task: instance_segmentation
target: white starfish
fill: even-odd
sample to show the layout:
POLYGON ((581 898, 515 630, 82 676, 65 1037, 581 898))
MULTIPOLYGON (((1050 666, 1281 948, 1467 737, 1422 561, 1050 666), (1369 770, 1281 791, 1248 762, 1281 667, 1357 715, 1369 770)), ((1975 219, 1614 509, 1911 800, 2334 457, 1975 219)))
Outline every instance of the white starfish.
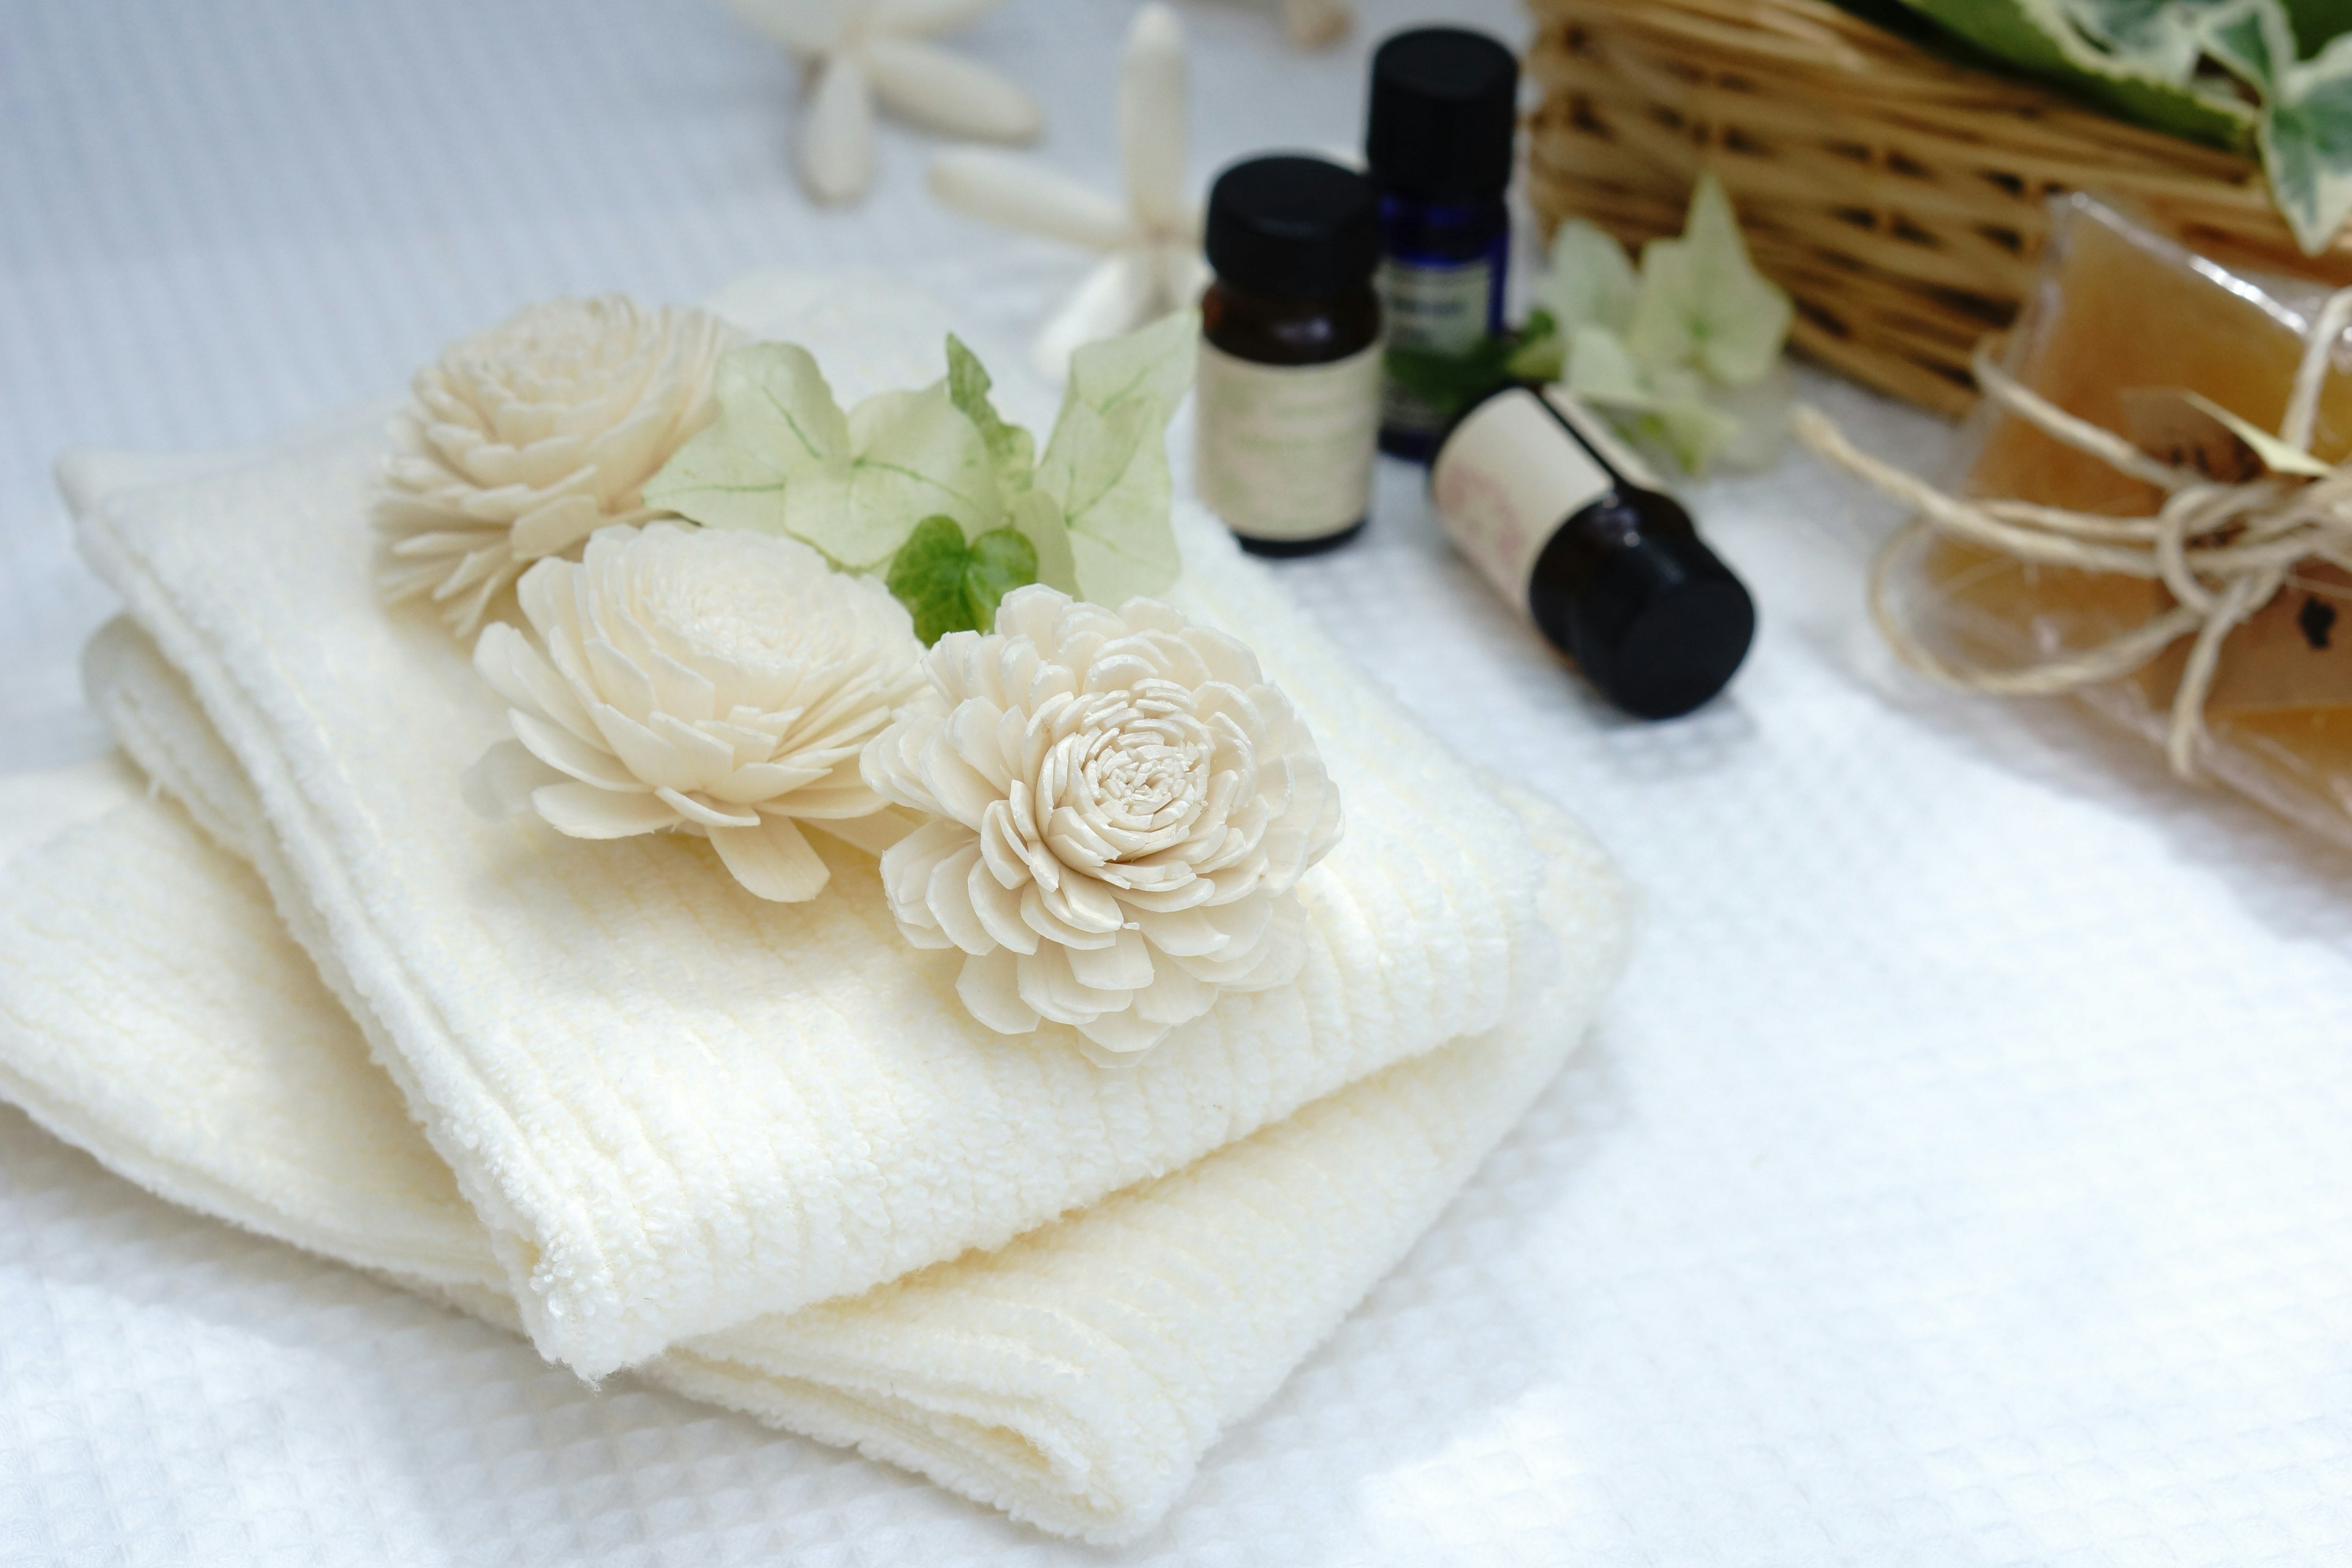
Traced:
POLYGON ((1201 257, 1202 213, 1186 184, 1186 66, 1181 26, 1171 7, 1155 0, 1139 9, 1127 37, 1122 59, 1118 125, 1127 200, 1120 203, 1035 161, 978 148, 943 153, 930 165, 930 188, 946 204, 983 220, 1101 252, 1105 257, 1040 331, 1032 351, 1035 364, 1050 377, 1065 374, 1070 352, 1086 342, 1123 333, 1192 303, 1205 284, 1208 270, 1201 257))
POLYGON ((828 204, 849 201, 864 194, 871 179, 874 100, 902 119, 948 134, 1014 142, 1032 141, 1044 125, 1043 111, 1026 93, 997 73, 924 41, 974 21, 1000 0, 727 0, 738 16, 784 45, 803 64, 806 86, 798 160, 801 174, 814 195, 828 204))

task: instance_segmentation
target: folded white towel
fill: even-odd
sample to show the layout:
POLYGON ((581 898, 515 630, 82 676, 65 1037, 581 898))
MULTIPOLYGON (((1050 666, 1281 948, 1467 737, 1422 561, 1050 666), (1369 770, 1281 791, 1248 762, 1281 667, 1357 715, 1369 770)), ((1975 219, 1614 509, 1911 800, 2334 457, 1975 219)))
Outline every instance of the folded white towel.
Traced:
MULTIPOLYGON (((1255 1407, 1416 1237, 1573 1046, 1614 972, 1624 929, 1623 889, 1595 846, 1553 810, 1517 801, 1549 864, 1541 907, 1564 961, 1503 1027, 1388 1068, 1168 1176, 1137 1186, 987 1255, 971 1254, 867 1292, 682 1344, 638 1369, 653 1382, 910 1467, 1053 1531, 1115 1542, 1148 1531, 1181 1492, 1216 1433, 1255 1407)), ((0 1093, 120 1173, 177 1202, 429 1290, 511 1326, 516 1311, 488 1237, 345 1015, 277 920, 258 878, 116 763, 61 774, 0 780, 0 1093)), ((218 746, 156 666, 152 685, 117 670, 115 716, 153 752, 218 746)), ((268 853, 252 794, 226 771, 226 789, 194 804, 220 841, 268 853)), ((116 633, 106 658, 133 664, 152 653, 116 633)))
MULTIPOLYGON (((644 1360, 685 1339, 850 1294, 1013 1237, 1231 1143, 1369 1074, 1497 1023, 1551 969, 1551 938, 1536 914, 1542 864, 1521 821, 1345 667, 1210 519, 1180 507, 1186 612, 1242 635, 1308 718, 1349 805, 1349 837, 1300 887, 1310 921, 1309 963, 1295 986, 1226 999, 1123 1072, 1096 1068, 1060 1027, 1011 1041, 971 1021, 953 993, 954 964, 897 938, 869 858, 828 847, 831 886, 808 904, 772 905, 740 891, 701 842, 667 836, 590 844, 470 815, 458 775, 502 730, 502 708, 429 614, 387 612, 375 596, 365 510, 383 442, 374 418, 175 475, 156 462, 81 455, 60 465, 85 550, 187 685, 220 744, 152 761, 191 802, 249 797, 264 849, 255 855, 283 916, 355 1017, 480 1220, 526 1329, 543 1352, 593 1376, 644 1360)), ((730 295, 730 308, 812 345, 847 391, 908 379, 906 361, 937 355, 938 314, 894 290, 774 280, 730 295)), ((1041 401, 1010 386, 1016 412, 1041 401)))

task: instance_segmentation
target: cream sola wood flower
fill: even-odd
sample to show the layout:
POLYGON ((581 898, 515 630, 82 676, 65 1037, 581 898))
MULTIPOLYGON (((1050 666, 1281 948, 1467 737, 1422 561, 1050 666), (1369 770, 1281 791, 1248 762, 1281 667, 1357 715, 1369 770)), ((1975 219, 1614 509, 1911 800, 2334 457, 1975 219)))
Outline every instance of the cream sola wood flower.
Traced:
POLYGON ((874 100, 910 122, 953 135, 1013 142, 1031 142, 1044 126, 1043 111, 1023 90, 988 68, 956 57, 927 40, 962 26, 993 8, 999 0, 728 0, 739 16, 785 46, 803 64, 807 87, 797 163, 810 193, 828 204, 853 200, 864 193, 871 180, 874 100))
POLYGON ((534 637, 501 622, 487 627, 475 650, 476 668, 508 703, 514 737, 487 752, 467 783, 475 800, 490 811, 528 809, 572 837, 610 838, 668 830, 708 836, 730 872, 755 895, 782 902, 807 900, 825 885, 828 870, 802 832, 807 826, 878 855, 907 826, 860 777, 858 752, 922 681, 909 616, 878 581, 835 573, 813 548, 792 539, 661 523, 598 531, 581 563, 541 561, 522 578, 518 597, 534 637))
POLYGON ((930 167, 930 188, 943 202, 978 218, 1102 253, 1103 258, 1041 331, 1033 348, 1034 363, 1046 375, 1060 378, 1078 344, 1123 333, 1194 302, 1208 279, 1201 255, 1202 213, 1186 184, 1186 70, 1182 30, 1174 12, 1156 0, 1139 9, 1128 35, 1121 68, 1118 138, 1126 192, 1118 202, 1033 160, 985 149, 960 149, 941 154, 930 167))
POLYGON ((412 403, 394 419, 394 445, 373 519, 385 543, 384 591, 394 601, 428 596, 459 635, 469 635, 499 596, 533 560, 572 551, 600 527, 642 521, 654 513, 642 503, 641 488, 712 416, 711 392, 718 358, 739 336, 719 319, 692 309, 645 310, 624 297, 541 303, 451 346, 414 379, 412 403))
POLYGON ((1045 1019, 1073 1026, 1098 1049, 1123 1054, 1147 1049, 1229 991, 1261 990, 1293 979, 1305 959, 1304 914, 1294 888, 1340 836, 1340 801, 1306 725, 1242 644, 1150 599, 1131 599, 1115 612, 1037 585, 1007 595, 990 635, 964 632, 943 637, 923 661, 930 684, 864 752, 865 779, 878 795, 932 818, 885 854, 882 875, 894 916, 910 942, 964 952, 957 990, 974 1017, 1002 1033, 1024 1033, 1045 1019))

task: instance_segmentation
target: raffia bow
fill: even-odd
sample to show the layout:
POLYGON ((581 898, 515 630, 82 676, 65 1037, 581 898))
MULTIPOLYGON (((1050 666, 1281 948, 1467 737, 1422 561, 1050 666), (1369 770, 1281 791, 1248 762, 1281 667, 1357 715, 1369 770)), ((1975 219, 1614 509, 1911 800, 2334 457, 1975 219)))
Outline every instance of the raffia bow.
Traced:
MULTIPOLYGON (((2012 379, 1979 347, 1973 370, 1984 395, 2052 437, 2167 492, 2155 516, 2130 518, 2085 513, 2016 500, 1955 498, 1855 447, 1828 416, 1807 405, 1793 411, 1790 427, 1810 448, 1916 512, 1913 521, 1881 552, 1871 572, 1870 602, 1874 617, 1899 658, 1927 675, 1967 689, 2015 695, 2061 694, 2127 678, 2185 636, 2195 639, 2172 700, 2166 750, 2175 773, 2192 779, 2205 733, 2204 712, 2225 639, 2293 581, 2297 563, 2318 560, 2352 572, 2352 464, 2334 467, 2318 478, 2269 472, 2247 482, 2226 482, 2150 456, 2112 431, 2069 414, 2012 379), (1886 593, 1890 563, 1925 529, 2029 563, 2159 581, 2175 600, 2173 607, 2095 647, 2014 668, 1954 662, 1923 646, 1892 610, 1886 593)), ((2309 334, 2277 437, 2307 458, 2332 346, 2352 321, 2352 288, 2328 297, 2309 334)))

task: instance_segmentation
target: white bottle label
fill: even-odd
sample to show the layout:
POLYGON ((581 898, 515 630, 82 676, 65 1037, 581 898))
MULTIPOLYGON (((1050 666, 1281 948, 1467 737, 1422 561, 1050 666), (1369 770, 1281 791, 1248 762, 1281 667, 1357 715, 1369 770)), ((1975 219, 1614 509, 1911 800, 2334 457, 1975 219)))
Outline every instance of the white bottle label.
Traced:
POLYGON ((1489 261, 1482 258, 1464 263, 1436 266, 1388 260, 1379 268, 1378 286, 1386 313, 1388 339, 1393 346, 1444 354, 1462 354, 1474 348, 1487 332, 1494 271, 1489 261))
MULTIPOLYGON (((1432 494, 1440 520, 1455 546, 1511 605, 1527 615, 1530 578, 1537 560, 1562 522, 1616 487, 1616 480, 1545 406, 1550 401, 1589 437, 1602 423, 1571 401, 1513 387, 1488 399, 1457 426, 1437 456, 1432 474, 1432 494)), ((1608 445, 1594 442, 1615 463, 1622 448, 1611 434, 1608 445)), ((1636 461, 1626 468, 1627 479, 1646 485, 1646 472, 1636 461)))
POLYGON ((1378 343, 1338 362, 1305 366, 1264 365, 1237 357, 1202 341, 1197 382, 1195 484, 1202 500, 1238 532, 1254 540, 1307 542, 1341 531, 1364 518, 1369 505, 1378 424, 1381 349, 1378 343))

